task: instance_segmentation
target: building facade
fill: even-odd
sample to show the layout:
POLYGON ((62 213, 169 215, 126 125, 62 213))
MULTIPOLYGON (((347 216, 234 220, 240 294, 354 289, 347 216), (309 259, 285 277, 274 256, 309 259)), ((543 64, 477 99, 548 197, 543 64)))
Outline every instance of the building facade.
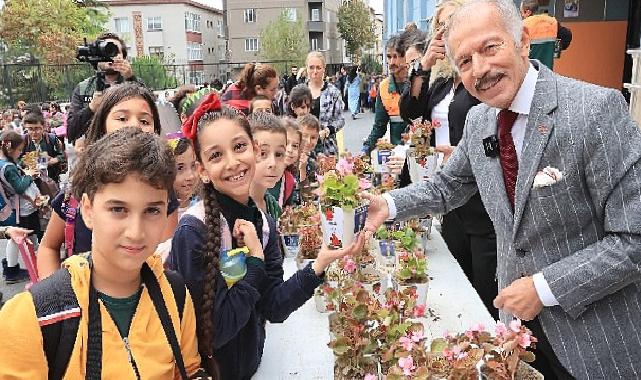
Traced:
POLYGON ((226 12, 229 40, 229 47, 230 61, 236 63, 260 61, 260 33, 270 22, 278 18, 283 10, 287 11, 290 20, 295 21, 298 17, 302 17, 305 33, 308 38, 309 47, 310 51, 316 50, 324 52, 329 65, 343 62, 344 52, 344 44, 338 33, 337 26, 338 19, 337 14, 340 4, 340 0, 293 0, 289 1, 277 0, 226 0, 226 12))
POLYGON ((224 32, 222 11, 190 0, 102 0, 108 7, 111 16, 106 28, 122 37, 126 41, 129 57, 155 56, 161 59, 167 66, 168 71, 185 83, 200 84, 218 79, 225 80, 228 74, 227 61, 227 47, 224 32))

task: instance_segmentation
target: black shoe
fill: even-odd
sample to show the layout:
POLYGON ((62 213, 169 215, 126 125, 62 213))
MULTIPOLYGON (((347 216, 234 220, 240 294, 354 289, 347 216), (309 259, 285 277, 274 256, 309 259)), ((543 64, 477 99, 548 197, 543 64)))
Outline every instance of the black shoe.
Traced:
POLYGON ((30 279, 28 271, 20 268, 17 264, 15 267, 8 268, 7 273, 5 277, 5 284, 14 284, 27 281, 30 279))

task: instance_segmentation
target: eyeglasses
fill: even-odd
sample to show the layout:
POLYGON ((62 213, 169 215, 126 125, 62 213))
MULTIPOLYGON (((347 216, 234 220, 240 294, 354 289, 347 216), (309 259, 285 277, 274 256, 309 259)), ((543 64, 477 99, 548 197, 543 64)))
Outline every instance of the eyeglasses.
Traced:
POLYGON ((27 131, 32 132, 38 132, 43 130, 43 128, 41 127, 28 127, 27 129, 26 127, 27 131))
POLYGON ((459 58, 455 61, 455 65, 459 72, 462 73, 466 72, 472 68, 472 57, 476 54, 484 58, 485 59, 494 57, 497 54, 506 46, 506 41, 490 41, 485 44, 481 49, 469 55, 464 56, 459 58))

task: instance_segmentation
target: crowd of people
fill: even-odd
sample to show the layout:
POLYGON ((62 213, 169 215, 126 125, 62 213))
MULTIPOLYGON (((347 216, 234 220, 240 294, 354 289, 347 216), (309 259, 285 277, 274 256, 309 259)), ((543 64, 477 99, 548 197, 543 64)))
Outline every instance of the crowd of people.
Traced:
MULTIPOLYGON (((328 76, 322 52, 309 52, 303 68, 294 67, 282 78, 270 64, 248 63, 233 84, 179 88, 169 99, 181 129, 165 135, 156 95, 135 77, 122 38, 109 32, 98 39, 114 43, 121 50, 112 62, 100 63, 104 77, 91 76, 77 85, 67 111, 54 103, 28 104, 22 102, 3 112, 0 139, 0 230, 9 240, 2 266, 5 283, 27 282, 30 274, 19 264, 18 246, 31 243, 37 252, 37 279, 28 291, 9 299, 0 312, 0 334, 9 344, 0 345, 0 378, 178 378, 251 379, 261 363, 267 322, 280 323, 307 301, 324 281, 324 271, 333 261, 361 250, 367 238, 387 219, 443 214, 442 237, 494 318, 513 316, 523 319, 538 339, 535 366, 546 378, 638 378, 641 349, 637 328, 641 325, 640 219, 639 186, 641 132, 631 120, 620 93, 556 75, 538 60, 530 60, 530 31, 522 22, 538 10, 536 1, 524 1, 519 11, 511 0, 445 0, 438 3, 429 32, 411 26, 386 42, 388 76, 366 75, 355 65, 328 76), (395 154, 387 164, 391 172, 399 175, 399 189, 380 195, 362 194, 370 202, 365 231, 350 246, 340 249, 321 248, 316 260, 284 280, 283 253, 277 222, 285 207, 302 204, 316 180, 317 158, 339 153, 336 134, 345 127, 345 110, 355 119, 365 106, 373 109, 375 122, 360 152, 368 156, 388 130, 391 145, 405 146, 402 136, 417 119, 437 125, 429 143, 437 154, 431 178, 411 183, 408 155, 395 154), (244 251, 245 273, 229 272, 237 250, 244 251)), ((560 36, 563 27, 538 17, 535 24, 560 36)))

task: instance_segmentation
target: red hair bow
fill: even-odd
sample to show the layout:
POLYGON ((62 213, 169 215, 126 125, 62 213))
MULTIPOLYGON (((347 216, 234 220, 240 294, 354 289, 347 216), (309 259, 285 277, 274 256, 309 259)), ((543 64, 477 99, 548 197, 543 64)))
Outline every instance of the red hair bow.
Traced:
POLYGON ((220 99, 217 93, 213 92, 208 94, 198 107, 194 111, 192 115, 182 124, 182 128, 183 135, 193 141, 195 138, 197 133, 198 123, 201 117, 205 114, 209 112, 216 112, 220 111, 222 107, 220 99))

